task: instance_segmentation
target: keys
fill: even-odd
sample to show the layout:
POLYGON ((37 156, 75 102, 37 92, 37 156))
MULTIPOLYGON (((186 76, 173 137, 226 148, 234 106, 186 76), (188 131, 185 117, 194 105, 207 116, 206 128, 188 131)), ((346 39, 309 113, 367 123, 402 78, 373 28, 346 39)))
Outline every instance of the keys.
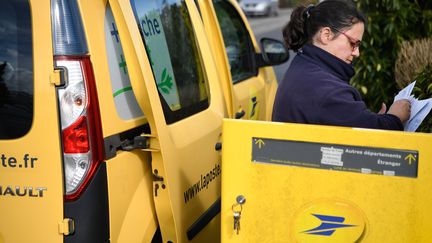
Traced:
POLYGON ((232 205, 233 216, 234 220, 234 232, 235 230, 236 234, 239 234, 240 226, 240 222, 242 209, 242 205, 244 204, 246 200, 244 196, 240 195, 236 197, 236 203, 232 205))
POLYGON ((239 234, 240 226, 241 211, 235 211, 233 212, 234 220, 234 229, 236 232, 236 234, 239 234))

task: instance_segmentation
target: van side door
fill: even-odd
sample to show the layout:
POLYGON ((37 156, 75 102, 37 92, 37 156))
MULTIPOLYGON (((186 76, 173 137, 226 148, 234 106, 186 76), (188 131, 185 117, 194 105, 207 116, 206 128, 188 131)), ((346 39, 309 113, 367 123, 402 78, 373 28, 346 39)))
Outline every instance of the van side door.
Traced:
POLYGON ((196 6, 192 0, 158 1, 130 0, 109 0, 116 20, 120 38, 130 44, 123 46, 133 91, 150 125, 150 133, 144 135, 149 146, 143 150, 151 152, 151 161, 153 180, 153 196, 159 224, 164 242, 219 242, 220 222, 219 214, 220 198, 220 153, 214 148, 220 139, 222 119, 226 115, 215 65, 196 6))

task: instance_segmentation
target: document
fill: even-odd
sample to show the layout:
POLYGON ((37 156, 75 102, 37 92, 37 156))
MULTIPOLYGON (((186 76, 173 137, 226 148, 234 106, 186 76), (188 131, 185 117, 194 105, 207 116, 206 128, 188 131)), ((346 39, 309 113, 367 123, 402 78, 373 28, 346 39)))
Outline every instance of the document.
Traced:
POLYGON ((403 89, 395 96, 394 101, 402 99, 408 99, 411 104, 411 114, 409 119, 404 125, 404 130, 407 131, 413 132, 417 129, 428 114, 432 108, 432 98, 427 99, 423 100, 419 100, 412 95, 411 94, 416 82, 416 80, 409 85, 403 89))

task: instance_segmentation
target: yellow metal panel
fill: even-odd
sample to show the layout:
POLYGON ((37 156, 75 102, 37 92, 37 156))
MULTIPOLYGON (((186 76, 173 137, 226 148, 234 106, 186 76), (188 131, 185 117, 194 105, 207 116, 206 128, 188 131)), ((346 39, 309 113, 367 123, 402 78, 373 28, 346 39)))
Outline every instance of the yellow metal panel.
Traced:
POLYGON ((186 2, 204 67, 211 97, 211 101, 208 109, 168 126, 162 116, 155 117, 158 139, 161 149, 160 153, 152 153, 153 163, 153 168, 158 170, 159 174, 164 178, 164 182, 154 182, 167 186, 158 192, 158 196, 154 198, 164 241, 183 242, 220 242, 219 214, 208 224, 190 241, 187 237, 187 232, 205 213, 217 200, 220 196, 220 153, 214 149, 215 144, 219 141, 224 110, 223 98, 216 68, 210 47, 205 36, 204 27, 194 1, 186 0, 186 2), (215 170, 219 167, 219 172, 210 181, 205 179, 206 175, 215 170), (160 220, 170 220, 171 216, 175 223, 175 227, 165 224, 160 220), (163 232, 175 230, 175 236, 169 238, 171 232, 165 233, 163 232), (200 185, 198 190, 193 189, 195 185, 200 185))
POLYGON ((309 125, 225 120, 223 127, 222 197, 221 220, 222 242, 396 242, 430 242, 431 236, 432 218, 430 185, 432 181, 432 149, 432 136, 428 134, 309 125), (366 160, 374 160, 377 164, 384 163, 374 151, 376 149, 388 154, 388 163, 394 163, 392 156, 407 153, 398 160, 400 165, 392 164, 385 165, 390 167, 394 166, 395 176, 386 176, 378 170, 360 172, 356 169, 339 166, 322 167, 321 161, 343 161, 334 152, 341 146, 346 146, 342 153, 358 153, 365 158, 354 162, 351 167, 366 165, 366 160), (318 161, 284 160, 275 159, 270 162, 262 163, 254 159, 261 146, 270 146, 269 140, 276 140, 282 143, 281 151, 268 156, 276 158, 285 153, 287 157, 301 155, 307 157, 314 152, 310 149, 301 149, 314 146, 322 149, 318 161), (238 234, 233 230, 233 207, 237 211, 236 200, 237 195, 243 195, 247 200, 242 206, 240 222, 241 227, 238 234), (284 151, 287 143, 300 144, 297 150, 288 152, 284 151), (417 176, 414 168, 418 163, 417 176), (316 168, 309 168, 315 164, 316 168))
POLYGON ((155 207, 162 236, 164 242, 200 242, 219 241, 219 219, 218 215, 195 236, 192 241, 188 240, 187 235, 188 230, 220 196, 220 171, 217 178, 212 178, 212 183, 203 183, 202 175, 205 176, 218 165, 220 169, 220 153, 214 149, 215 144, 219 141, 222 124, 221 120, 225 115, 224 105, 216 67, 205 34, 199 14, 193 1, 186 1, 203 64, 211 95, 211 101, 208 109, 170 125, 166 123, 150 64, 128 0, 110 0, 110 2, 122 42, 127 43, 123 47, 128 66, 132 85, 140 106, 146 115, 152 134, 150 141, 150 148, 161 148, 151 152, 152 173, 159 175, 160 180, 153 181, 153 191, 155 207), (193 186, 198 184, 198 188, 193 186))
POLYGON ((243 119, 258 120, 265 120, 266 99, 265 94, 265 83, 259 75, 258 77, 252 77, 235 84, 233 87, 234 92, 238 107, 237 107, 236 111, 241 110, 245 111, 245 115, 243 119))
POLYGON ((53 60, 51 34, 50 1, 46 0, 35 0, 25 4, 30 4, 32 23, 33 62, 34 98, 33 123, 30 131, 23 137, 11 140, 0 140, 0 156, 4 155, 8 165, 0 167, 0 225, 0 242, 10 243, 21 242, 50 242, 54 243, 63 241, 63 235, 59 231, 59 225, 63 220, 63 197, 62 164, 58 116, 57 111, 55 86, 49 81, 53 71, 53 60), (8 160, 15 157, 16 162, 15 166, 10 166, 8 160))
POLYGON ((133 152, 119 152, 116 157, 107 162, 107 169, 110 207, 110 234, 112 242, 150 242, 157 227, 157 222, 153 199, 153 183, 152 172, 150 166, 150 154, 140 151, 133 152))
POLYGON ((266 104, 265 115, 263 120, 267 121, 271 121, 272 119, 272 114, 274 101, 278 85, 278 82, 277 82, 275 73, 273 68, 269 67, 265 68, 265 76, 264 74, 266 85, 265 94, 266 100, 266 104))

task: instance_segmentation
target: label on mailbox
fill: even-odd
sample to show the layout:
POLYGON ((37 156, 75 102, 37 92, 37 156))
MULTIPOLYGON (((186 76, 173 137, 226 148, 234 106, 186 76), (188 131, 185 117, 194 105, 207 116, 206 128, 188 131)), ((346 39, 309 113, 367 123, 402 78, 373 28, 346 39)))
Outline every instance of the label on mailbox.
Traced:
POLYGON ((408 177, 417 178, 417 173, 419 156, 418 151, 408 150, 355 146, 321 143, 306 142, 252 137, 252 162, 277 164, 321 169, 379 175, 408 177))

